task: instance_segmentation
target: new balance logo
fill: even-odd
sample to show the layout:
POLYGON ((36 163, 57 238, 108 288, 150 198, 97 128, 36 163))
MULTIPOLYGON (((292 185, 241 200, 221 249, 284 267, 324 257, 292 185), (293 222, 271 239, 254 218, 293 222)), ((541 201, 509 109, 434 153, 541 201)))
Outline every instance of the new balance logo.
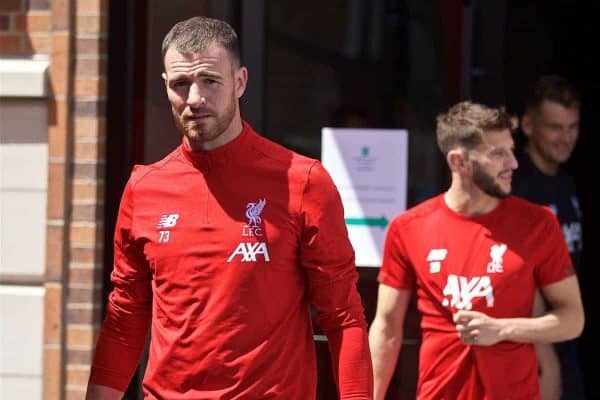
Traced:
POLYGON ((265 242, 257 242, 253 243, 247 242, 240 242, 236 248, 227 260, 228 263, 232 261, 236 256, 241 256, 241 262, 253 262, 257 261, 257 255, 262 254, 265 262, 269 262, 270 260, 268 249, 265 242))
POLYGON ((163 215, 162 215, 157 225, 155 226, 158 228, 170 228, 175 226, 179 217, 179 214, 165 214, 163 215))
POLYGON ((448 252, 447 249, 431 249, 428 254, 426 261, 429 263, 430 269, 430 273, 439 273, 441 269, 441 263, 446 257, 448 252))
POLYGON ((444 298, 441 305, 450 306, 459 309, 471 310, 473 306, 472 299, 476 297, 485 297, 487 307, 494 307, 494 296, 490 278, 487 276, 469 278, 462 276, 451 275, 448 276, 447 283, 443 291, 444 298))
POLYGON ((171 234, 171 230, 167 230, 164 228, 171 228, 175 226, 179 217, 179 214, 163 214, 160 218, 156 228, 159 229, 159 233, 158 242, 161 243, 166 243, 170 241, 171 234))

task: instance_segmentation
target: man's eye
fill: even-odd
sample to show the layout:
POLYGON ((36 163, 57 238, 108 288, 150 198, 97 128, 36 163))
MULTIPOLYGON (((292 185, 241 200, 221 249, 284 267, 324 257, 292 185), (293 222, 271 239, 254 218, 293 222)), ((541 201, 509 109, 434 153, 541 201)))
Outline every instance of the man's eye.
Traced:
POLYGON ((217 81, 213 79, 209 78, 205 78, 207 79, 204 79, 204 82, 209 85, 212 85, 217 83, 217 81))
POLYGON ((188 82, 184 81, 177 81, 172 84, 173 87, 178 88, 187 87, 189 85, 188 82))

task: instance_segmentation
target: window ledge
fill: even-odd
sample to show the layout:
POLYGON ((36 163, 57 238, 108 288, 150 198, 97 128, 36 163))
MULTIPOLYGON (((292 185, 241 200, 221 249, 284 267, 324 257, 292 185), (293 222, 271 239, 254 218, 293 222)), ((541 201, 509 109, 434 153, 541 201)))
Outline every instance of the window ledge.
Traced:
POLYGON ((14 59, 0 58, 0 97, 14 97, 43 98, 48 95, 47 78, 46 72, 50 63, 44 59, 14 59))

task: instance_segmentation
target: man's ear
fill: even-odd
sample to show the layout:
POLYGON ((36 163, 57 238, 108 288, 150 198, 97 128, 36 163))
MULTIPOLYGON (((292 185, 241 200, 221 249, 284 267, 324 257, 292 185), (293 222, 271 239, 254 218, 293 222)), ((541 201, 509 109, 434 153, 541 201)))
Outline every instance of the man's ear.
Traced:
POLYGON ((244 66, 242 66, 237 69, 234 76, 235 80, 235 87, 236 97, 239 99, 244 93, 247 85, 248 79, 248 69, 244 66))
POLYGON ((469 167, 468 157, 468 153, 463 149, 457 149, 450 150, 447 154, 446 159, 448 164, 451 171, 456 173, 463 174, 468 171, 469 167))
POLYGON ((165 84, 166 87, 168 82, 168 81, 166 72, 162 72, 161 75, 162 78, 165 84))
POLYGON ((523 115, 523 116, 521 120, 521 129, 525 136, 530 137, 532 137, 531 136, 533 132, 533 118, 532 113, 528 112, 523 115))

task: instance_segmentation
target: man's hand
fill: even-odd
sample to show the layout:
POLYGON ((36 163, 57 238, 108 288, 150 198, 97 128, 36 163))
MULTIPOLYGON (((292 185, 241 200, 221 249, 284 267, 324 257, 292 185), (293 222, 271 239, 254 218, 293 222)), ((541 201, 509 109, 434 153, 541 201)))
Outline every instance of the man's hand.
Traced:
POLYGON ((490 317, 483 313, 475 311, 467 311, 461 310, 454 314, 453 318, 459 338, 467 345, 473 345, 488 346, 496 344, 502 340, 501 333, 502 325, 501 320, 490 317))
POLYGON ((90 384, 87 391, 86 395, 85 400, 121 400, 124 393, 118 390, 109 387, 92 384, 90 384))

